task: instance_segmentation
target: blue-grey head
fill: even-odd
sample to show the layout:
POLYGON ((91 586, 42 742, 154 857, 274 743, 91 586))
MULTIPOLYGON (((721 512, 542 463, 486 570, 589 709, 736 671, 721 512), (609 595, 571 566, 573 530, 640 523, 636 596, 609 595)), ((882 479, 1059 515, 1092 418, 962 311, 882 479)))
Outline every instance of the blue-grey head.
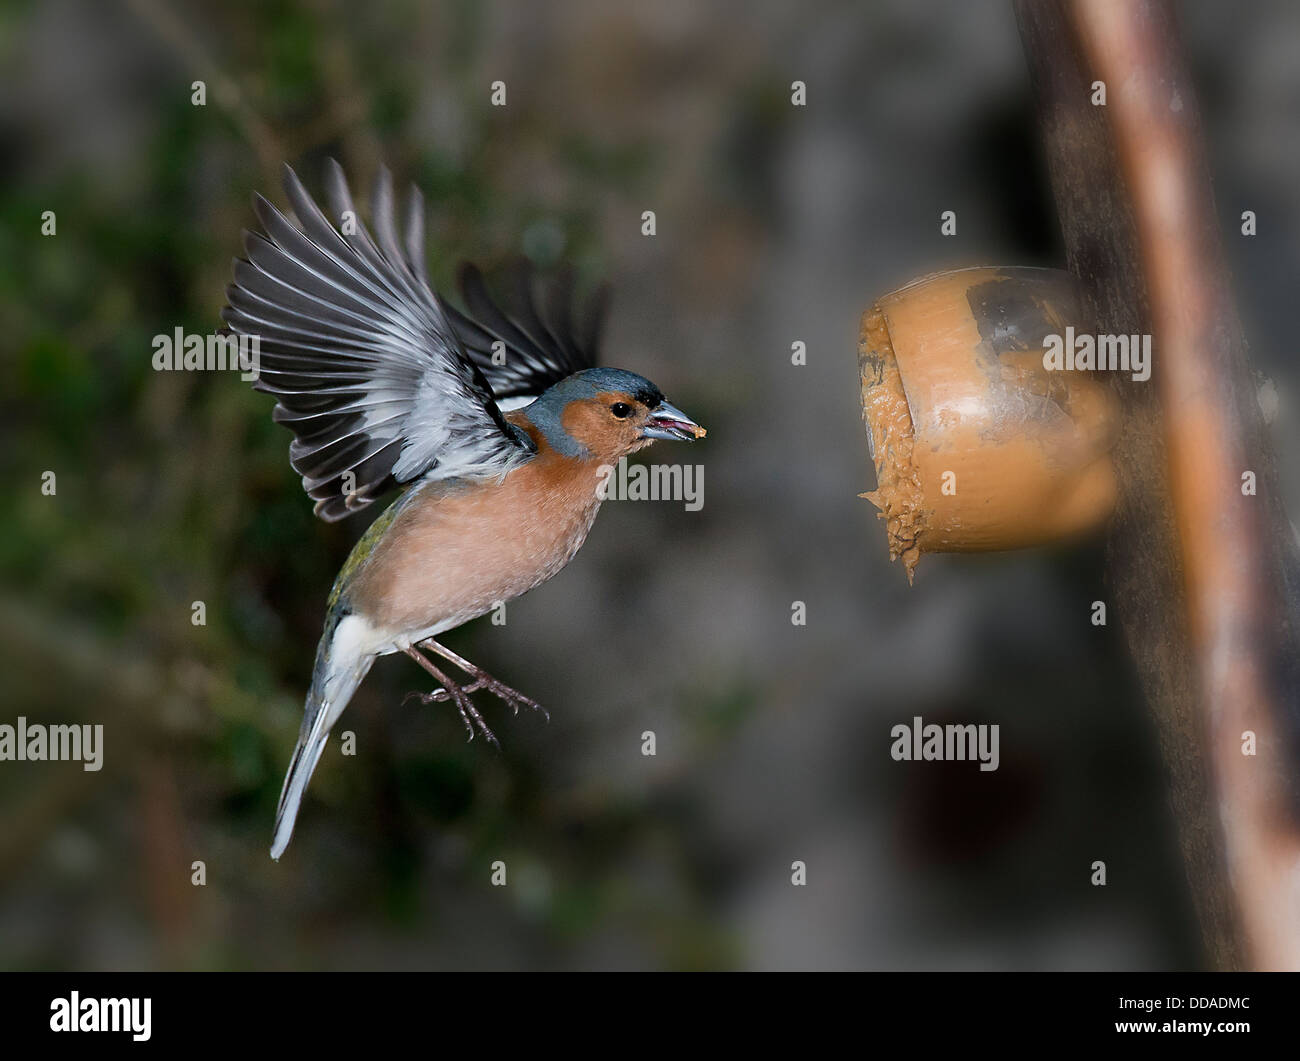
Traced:
POLYGON ((552 448, 566 457, 595 458, 610 464, 658 439, 692 441, 705 435, 705 430, 666 400, 657 386, 640 375, 620 369, 601 367, 582 370, 555 384, 520 412, 535 426, 552 448))

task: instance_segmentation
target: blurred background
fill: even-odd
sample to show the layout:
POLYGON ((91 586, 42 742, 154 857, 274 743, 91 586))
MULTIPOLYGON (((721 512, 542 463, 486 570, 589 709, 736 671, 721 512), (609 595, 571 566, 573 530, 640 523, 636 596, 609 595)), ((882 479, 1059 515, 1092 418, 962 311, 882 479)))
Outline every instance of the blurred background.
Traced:
MULTIPOLYGON (((910 590, 861 491, 874 485, 857 398, 858 315, 877 295, 936 267, 1060 262, 1019 38, 1009 5, 999 2, 414 3, 13 0, 0 8, 0 292, 5 510, 0 525, 0 721, 104 724, 104 769, 90 774, 75 763, 0 763, 0 967, 24 969, 485 968, 1182 968, 1203 964, 1153 734, 1116 626, 1092 627, 1089 604, 1105 595, 1100 546, 924 561, 910 590), (450 707, 402 701, 430 680, 402 657, 379 661, 338 728, 356 732, 355 758, 331 741, 286 858, 268 859, 271 824, 334 574, 374 511, 333 526, 314 520, 266 398, 228 373, 156 373, 150 365, 154 335, 214 329, 256 189, 283 206, 278 166, 289 160, 315 192, 331 154, 365 195, 381 161, 426 194, 431 277, 446 291, 462 257, 491 266, 521 252, 615 286, 604 359, 647 375, 710 430, 706 443, 649 459, 703 463, 705 504, 608 502, 579 558, 555 580, 509 606, 506 626, 471 623, 446 643, 549 706, 551 723, 480 701, 504 748, 469 743, 450 707), (913 717, 1001 724, 1001 768, 893 762, 889 730, 913 717), (939 236, 940 211, 957 211, 958 237, 939 236), (1095 859, 1108 862, 1108 886, 1089 885, 1095 859), (793 80, 807 82, 807 107, 790 106, 793 80), (641 236, 642 211, 657 212, 657 236, 641 236), (508 865, 507 887, 489 883, 494 860, 508 865), (807 603, 807 626, 791 625, 792 601, 807 603), (808 365, 791 366, 793 341, 807 343, 808 365), (507 83, 507 107, 489 105, 496 80, 507 83), (793 861, 807 863, 807 886, 791 886, 793 861), (193 81, 207 83, 207 106, 191 104, 193 81)), ((1181 4, 1251 356, 1281 394, 1281 468, 1295 492, 1291 322, 1300 248, 1300 9, 1286 3, 1214 4, 1181 4), (1259 236, 1238 238, 1240 210, 1258 212, 1259 236)))

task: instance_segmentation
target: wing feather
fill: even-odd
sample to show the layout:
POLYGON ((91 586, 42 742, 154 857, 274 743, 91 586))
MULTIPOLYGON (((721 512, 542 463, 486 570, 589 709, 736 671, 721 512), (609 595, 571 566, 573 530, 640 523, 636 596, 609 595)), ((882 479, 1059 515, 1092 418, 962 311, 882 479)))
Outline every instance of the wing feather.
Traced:
POLYGON ((468 355, 489 382, 498 401, 536 398, 554 383, 598 363, 598 340, 608 290, 602 286, 590 299, 579 325, 575 326, 573 306, 574 279, 571 269, 559 269, 539 302, 538 291, 543 286, 533 264, 521 259, 510 269, 505 298, 494 298, 480 269, 469 263, 462 264, 457 281, 465 310, 448 305, 445 310, 468 355))
POLYGON ((327 173, 327 194, 338 223, 329 220, 287 165, 283 182, 297 224, 261 196, 254 197, 254 210, 265 234, 245 233, 245 259, 237 260, 222 317, 231 332, 258 338, 261 370, 254 386, 277 397, 273 418, 295 432, 289 458, 322 519, 337 520, 368 504, 393 485, 416 478, 498 478, 534 451, 529 438, 504 420, 491 386, 428 282, 424 254, 422 199, 412 191, 399 241, 391 176, 383 169, 373 190, 372 234, 360 220, 340 166, 331 160, 327 173))

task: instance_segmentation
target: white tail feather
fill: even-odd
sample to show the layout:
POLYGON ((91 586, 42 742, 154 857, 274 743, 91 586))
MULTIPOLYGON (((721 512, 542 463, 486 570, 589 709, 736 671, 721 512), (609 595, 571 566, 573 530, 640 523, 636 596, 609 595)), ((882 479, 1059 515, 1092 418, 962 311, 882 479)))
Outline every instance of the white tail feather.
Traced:
POLYGON ((271 857, 278 861, 290 842, 303 796, 322 754, 331 730, 369 669, 375 656, 360 649, 356 617, 347 616, 323 637, 318 653, 312 685, 305 704, 303 725, 282 789, 276 815, 271 857))

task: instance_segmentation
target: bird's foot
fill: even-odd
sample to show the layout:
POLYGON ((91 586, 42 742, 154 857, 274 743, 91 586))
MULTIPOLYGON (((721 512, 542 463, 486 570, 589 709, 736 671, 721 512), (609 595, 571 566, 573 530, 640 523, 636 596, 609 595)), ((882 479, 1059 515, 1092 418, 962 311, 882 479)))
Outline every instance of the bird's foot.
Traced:
POLYGON ((468 732, 468 740, 473 740, 476 727, 489 742, 500 748, 498 740, 474 705, 469 694, 481 686, 476 683, 463 687, 450 679, 414 648, 408 647, 405 652, 423 666, 443 686, 428 693, 410 692, 405 699, 415 696, 425 704, 450 701, 454 703, 468 732))
POLYGON ((427 694, 415 693, 424 703, 452 701, 456 706, 472 740, 476 728, 493 744, 499 748, 499 743, 472 702, 469 694, 481 690, 486 690, 501 701, 510 705, 517 716, 520 706, 538 711, 549 720, 549 714, 537 701, 495 678, 469 661, 445 648, 432 639, 427 639, 414 646, 408 646, 404 651, 434 677, 442 687, 427 694), (454 682, 420 651, 421 647, 434 652, 453 663, 471 678, 470 683, 464 685, 454 682))
POLYGON ((549 722, 549 714, 537 701, 495 678, 479 667, 464 658, 442 646, 432 639, 427 639, 418 646, 429 648, 454 664, 473 679, 472 683, 464 688, 468 691, 485 689, 503 702, 509 704, 517 716, 520 706, 539 711, 549 722))
POLYGON ((510 686, 502 682, 481 670, 476 669, 469 672, 474 678, 473 684, 466 687, 466 691, 484 689, 512 707, 513 711, 516 716, 521 706, 538 711, 549 721, 549 714, 541 704, 510 686))

